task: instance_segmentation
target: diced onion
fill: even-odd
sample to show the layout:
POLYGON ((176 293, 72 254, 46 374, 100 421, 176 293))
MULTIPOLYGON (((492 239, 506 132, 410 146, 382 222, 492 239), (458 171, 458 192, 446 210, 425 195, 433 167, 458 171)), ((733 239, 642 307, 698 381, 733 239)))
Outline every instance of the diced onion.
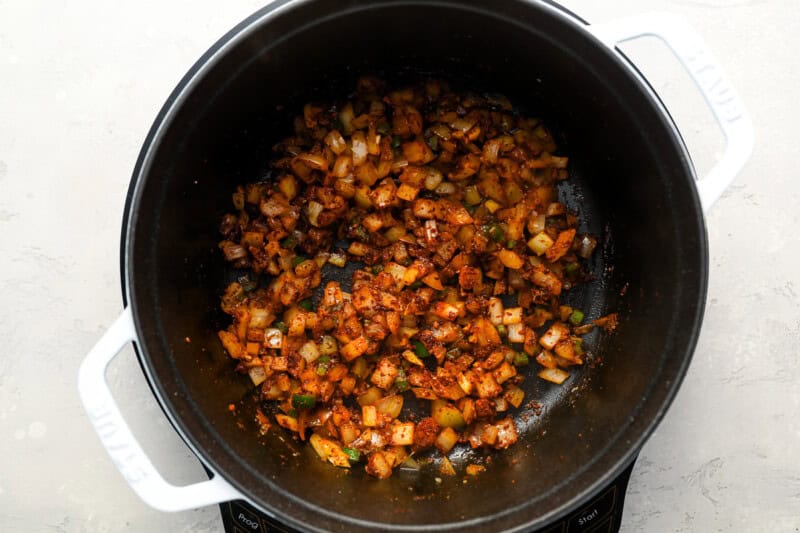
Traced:
POLYGON ((569 373, 565 371, 558 368, 544 368, 543 370, 539 371, 537 375, 541 378, 547 381, 560 385, 569 377, 569 373))
MULTIPOLYGON (((361 77, 353 94, 342 102, 308 103, 293 121, 294 134, 274 145, 275 159, 263 162, 268 174, 232 190, 232 210, 221 218, 219 250, 239 278, 225 289, 220 306, 232 322, 216 333, 236 372, 247 375, 261 401, 270 402, 276 426, 272 430, 306 442, 323 461, 345 469, 360 463, 368 474, 384 480, 397 468, 425 469, 432 461, 411 458, 435 450, 439 475, 476 475, 490 466, 461 464, 446 457, 461 443, 474 448, 505 449, 517 442, 516 408, 525 416, 530 405, 521 384, 532 373, 556 385, 567 382, 570 367, 600 360, 581 336, 597 326, 613 332, 619 319, 615 313, 591 320, 560 299, 561 293, 590 277, 584 261, 596 250, 597 238, 576 233, 581 221, 559 198, 558 183, 570 177, 568 156, 558 153, 554 136, 539 119, 520 115, 503 96, 456 92, 445 83, 434 80, 391 91, 376 77, 361 77), (407 412, 423 400, 429 402, 430 413, 407 412)), ((258 410, 256 417, 261 434, 269 430, 272 420, 258 410)))
POLYGON ((593 237, 588 235, 584 235, 580 237, 577 253, 582 258, 586 259, 590 258, 593 253, 595 249, 597 244, 597 240, 593 237))

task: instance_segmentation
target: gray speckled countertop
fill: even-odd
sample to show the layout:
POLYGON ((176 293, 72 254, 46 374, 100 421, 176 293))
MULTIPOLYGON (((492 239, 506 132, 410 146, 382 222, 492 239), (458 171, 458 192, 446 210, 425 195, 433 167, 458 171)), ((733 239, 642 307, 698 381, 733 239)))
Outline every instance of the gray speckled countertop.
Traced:
MULTIPOLYGON (((90 427, 75 391, 78 363, 121 309, 117 256, 121 212, 131 170, 142 141, 162 102, 195 59, 220 35, 263 3, 255 0, 215 1, 60 2, 0 0, 0 334, 4 347, 0 363, 0 531, 101 532, 105 531, 208 532, 220 529, 217 507, 172 514, 159 513, 143 504, 123 482, 90 427)), ((702 333, 688 376, 666 418, 645 447, 632 475, 622 531, 798 531, 800 527, 800 300, 800 259, 798 150, 800 14, 796 0, 664 0, 608 2, 569 0, 565 4, 592 22, 655 9, 681 14, 704 35, 750 108, 758 141, 750 164, 707 216, 711 258, 709 301, 702 333)), ((124 412, 158 467, 176 484, 204 479, 199 464, 171 430, 152 397, 130 348, 112 363, 108 377, 124 412)), ((659 45, 644 40, 624 47, 664 98, 682 130, 700 172, 708 170, 722 148, 721 138, 687 78, 659 45)))

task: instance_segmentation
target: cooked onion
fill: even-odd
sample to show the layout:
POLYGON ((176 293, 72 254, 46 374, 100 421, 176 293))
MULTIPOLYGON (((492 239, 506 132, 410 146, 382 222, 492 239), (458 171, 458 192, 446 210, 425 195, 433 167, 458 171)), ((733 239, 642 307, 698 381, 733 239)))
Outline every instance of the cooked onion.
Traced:
MULTIPOLYGON (((237 187, 232 197, 236 214, 225 214, 220 225, 222 255, 235 267, 249 268, 254 275, 229 285, 220 303, 233 322, 218 335, 224 348, 272 407, 277 426, 307 439, 320 458, 344 469, 365 458, 366 473, 384 479, 396 468, 424 468, 411 454, 442 453, 441 474, 456 474, 447 456, 460 443, 502 450, 518 441, 517 427, 511 415, 526 406, 520 382, 531 373, 557 385, 567 380, 570 366, 583 364, 586 355, 581 336, 596 325, 610 331, 617 326, 616 314, 591 321, 560 301, 561 293, 584 279, 581 261, 591 255, 598 241, 590 235, 575 236, 579 218, 558 201, 556 183, 568 177, 568 158, 557 154, 551 133, 537 120, 516 115, 505 97, 455 93, 438 81, 387 92, 379 79, 362 77, 352 100, 333 106, 307 104, 295 122, 295 135, 276 145, 275 185, 260 183, 237 187), (322 276, 327 264, 343 268, 349 260, 357 263, 350 292, 322 276), (430 416, 408 420, 403 413, 404 398, 430 402, 430 416), (269 275, 268 286, 259 286, 255 281, 262 272, 269 275), (346 238, 346 252, 331 247, 346 238), (310 298, 317 287, 324 290, 319 300, 310 298), (517 299, 506 306, 501 298, 517 299)), ((269 420, 262 412, 261 431, 269 431, 269 420)), ((466 472, 476 474, 482 469, 470 464, 466 472)))
POLYGON ((584 259, 590 258, 594 251, 597 245, 597 240, 593 236, 587 235, 582 235, 578 240, 578 245, 577 254, 584 259))
POLYGON ((223 252, 227 261, 232 261, 246 257, 247 257, 247 250, 243 246, 239 245, 232 244, 227 246, 223 247, 223 252))

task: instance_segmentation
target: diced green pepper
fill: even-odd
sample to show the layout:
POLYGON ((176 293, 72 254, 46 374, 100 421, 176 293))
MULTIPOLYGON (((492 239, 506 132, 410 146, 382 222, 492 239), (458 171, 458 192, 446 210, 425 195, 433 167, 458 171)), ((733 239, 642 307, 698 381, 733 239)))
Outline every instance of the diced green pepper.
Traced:
POLYGON ((421 358, 425 358, 430 356, 430 352, 428 350, 421 341, 417 340, 412 340, 412 344, 414 347, 414 351, 417 356, 421 358))
POLYGON ((584 318, 584 313, 578 309, 574 309, 570 315, 568 319, 570 323, 576 326, 580 325, 584 318))
POLYGON ((503 229, 497 224, 490 224, 487 228, 487 232, 492 240, 498 243, 501 243, 505 241, 505 235, 503 229))
POLYGON ((579 268, 579 267, 578 263, 569 263, 564 267, 564 271, 569 274, 576 272, 579 268))
POLYGON ((284 238, 280 243, 281 247, 285 248, 286 249, 292 249, 297 245, 297 241, 291 236, 284 238))
POLYGON ((418 289, 422 287, 422 282, 419 280, 415 281, 409 286, 410 289, 414 289, 414 290, 418 289))
POLYGON ((351 462, 356 462, 360 461, 360 452, 356 449, 348 447, 343 447, 342 450, 348 457, 351 462))
POLYGON ((402 367, 398 367, 398 375, 395 381, 395 385, 399 392, 403 392, 409 389, 409 383, 408 383, 405 371, 402 367))
POLYGON ((527 366, 529 363, 529 358, 527 354, 523 352, 517 352, 514 357, 513 364, 516 366, 527 366))
POLYGON ((292 405, 295 409, 308 409, 313 408, 316 404, 316 400, 315 396, 307 394, 294 394, 291 401, 292 405))
POLYGON ((250 279, 248 276, 243 276, 238 279, 238 281, 245 292, 250 292, 256 289, 258 285, 258 282, 250 279))
POLYGON ((379 264, 372 267, 372 272, 375 276, 376 275, 378 274, 384 270, 384 268, 382 264, 379 264))
POLYGON ((507 243, 507 248, 509 249, 513 249, 516 245, 516 240, 510 239, 507 243))
POLYGON ((398 149, 400 146, 402 141, 401 140, 399 136, 394 136, 391 141, 391 145, 393 149, 398 149))
POLYGON ((585 353, 582 347, 583 338, 575 337, 573 340, 574 351, 577 356, 581 356, 585 353))
POLYGON ((274 323, 274 327, 279 330, 284 334, 288 333, 288 328, 286 324, 282 321, 281 321, 274 323))
POLYGON ((307 260, 306 256, 298 255, 292 259, 292 265, 293 267, 298 265, 307 260))
POLYGON ((498 334, 502 336, 506 336, 507 334, 507 328, 502 324, 497 324, 496 327, 498 334))
POLYGON ((369 239, 369 235, 366 229, 362 226, 357 226, 353 231, 358 238, 363 241, 368 241, 369 239))
POLYGON ((432 136, 432 137, 428 139, 427 143, 429 147, 433 150, 437 150, 438 148, 438 142, 439 140, 437 136, 432 136))
POLYGON ((311 299, 304 299, 298 303, 298 306, 304 309, 309 311, 313 309, 313 305, 311 299))
POLYGON ((477 206, 481 201, 481 195, 476 186, 467 186, 464 190, 464 200, 467 205, 472 206, 477 206))
POLYGON ((316 371, 317 375, 322 376, 326 375, 330 367, 330 357, 326 355, 318 358, 317 361, 318 365, 316 371))

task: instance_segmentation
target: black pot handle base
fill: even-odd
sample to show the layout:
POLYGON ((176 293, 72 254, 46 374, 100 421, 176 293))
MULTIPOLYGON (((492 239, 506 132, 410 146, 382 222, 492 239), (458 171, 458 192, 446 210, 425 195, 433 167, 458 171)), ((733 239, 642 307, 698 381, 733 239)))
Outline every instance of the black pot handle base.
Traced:
POLYGON ((558 522, 540 529, 535 533, 617 533, 620 529, 623 513, 624 500, 630 476, 638 455, 631 460, 627 467, 589 502, 581 506, 579 510, 558 522))
MULTIPOLYGON (((539 529, 534 533, 617 533, 621 525, 625 495, 631 473, 638 455, 612 482, 578 510, 558 522, 539 529)), ((270 533, 274 532, 289 533, 296 531, 288 526, 280 524, 273 519, 265 515, 246 502, 239 500, 220 504, 222 519, 226 533, 270 533)))

